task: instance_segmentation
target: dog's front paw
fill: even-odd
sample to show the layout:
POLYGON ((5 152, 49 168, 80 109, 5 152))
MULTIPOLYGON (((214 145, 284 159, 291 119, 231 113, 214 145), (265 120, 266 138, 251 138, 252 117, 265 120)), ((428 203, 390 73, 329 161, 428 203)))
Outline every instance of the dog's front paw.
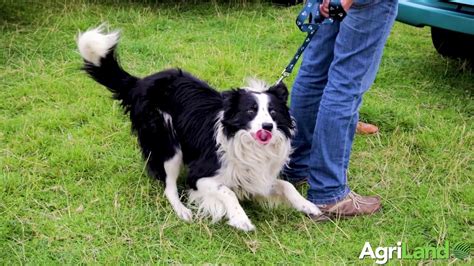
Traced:
POLYGON ((234 218, 235 219, 230 219, 228 222, 228 224, 238 229, 242 230, 246 232, 253 231, 255 230, 255 227, 248 218, 244 219, 234 218))
POLYGON ((175 207, 175 211, 178 217, 183 220, 189 222, 191 222, 193 216, 192 211, 184 206, 180 206, 176 208, 175 207))
POLYGON ((309 201, 306 201, 302 203, 299 209, 299 210, 308 215, 313 216, 318 216, 322 214, 322 213, 318 207, 316 205, 309 201))

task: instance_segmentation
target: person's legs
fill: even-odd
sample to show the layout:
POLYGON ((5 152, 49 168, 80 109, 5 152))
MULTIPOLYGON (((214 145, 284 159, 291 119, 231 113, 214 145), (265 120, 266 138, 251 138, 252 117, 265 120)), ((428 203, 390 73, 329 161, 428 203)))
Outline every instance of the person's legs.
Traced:
POLYGON ((375 1, 364 1, 364 5, 354 6, 350 9, 347 16, 340 25, 334 49, 334 58, 328 71, 328 81, 321 99, 317 116, 309 162, 310 172, 308 199, 317 204, 332 204, 345 198, 350 191, 346 179, 346 170, 350 156, 357 118, 362 96, 369 86, 365 86, 370 82, 364 81, 370 70, 374 71, 367 79, 373 75, 371 83, 376 72, 383 47, 394 20, 397 8, 397 1, 375 1))
MULTIPOLYGON (((360 88, 361 94, 365 93, 372 85, 376 77, 380 64, 383 53, 385 41, 389 36, 393 21, 387 23, 385 33, 382 37, 383 43, 382 45, 379 45, 375 52, 373 61, 369 68, 367 72, 362 79, 360 88)), ((359 110, 362 103, 362 97, 359 97, 358 102, 354 106, 356 107, 353 111, 355 114, 351 122, 351 125, 348 132, 355 132, 359 118, 359 110)), ((353 133, 351 138, 347 141, 345 150, 347 151, 344 156, 345 166, 345 170, 347 171, 349 164, 351 149, 354 137, 353 133)), ((394 15, 393 19, 396 17, 394 15)))
POLYGON ((305 51, 300 69, 294 83, 291 93, 290 111, 296 122, 296 134, 292 141, 293 152, 288 166, 284 169, 283 174, 284 178, 293 183, 306 178, 309 176, 309 160, 316 117, 324 87, 326 86, 328 70, 333 58, 333 49, 339 26, 339 23, 322 25, 305 51))
MULTIPOLYGON (((359 113, 356 109, 355 113, 349 123, 348 133, 354 132, 353 134, 349 134, 349 137, 346 143, 344 155, 344 171, 347 175, 348 168, 349 166, 350 156, 352 145, 354 139, 355 133, 359 119, 359 113)), ((362 101, 361 97, 358 102, 354 105, 359 106, 360 106, 362 101)))

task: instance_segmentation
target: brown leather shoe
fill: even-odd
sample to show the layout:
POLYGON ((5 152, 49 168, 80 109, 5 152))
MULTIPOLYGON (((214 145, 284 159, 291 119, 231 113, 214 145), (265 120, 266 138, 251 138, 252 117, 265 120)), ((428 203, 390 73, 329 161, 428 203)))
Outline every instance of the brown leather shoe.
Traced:
POLYGON ((361 122, 359 121, 357 124, 356 132, 357 134, 368 135, 377 133, 379 130, 380 129, 376 126, 372 124, 361 122))
POLYGON ((370 215, 380 210, 381 206, 381 202, 380 197, 376 196, 363 196, 359 195, 354 192, 350 192, 347 197, 342 200, 338 202, 333 204, 317 205, 323 213, 325 215, 332 218, 349 218, 362 215, 370 215))

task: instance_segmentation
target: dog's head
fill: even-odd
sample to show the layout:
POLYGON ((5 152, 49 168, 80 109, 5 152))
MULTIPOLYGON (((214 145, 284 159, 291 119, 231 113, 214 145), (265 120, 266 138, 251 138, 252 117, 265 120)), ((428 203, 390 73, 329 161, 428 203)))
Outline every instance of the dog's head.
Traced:
POLYGON ((295 125, 287 107, 288 94, 288 90, 284 83, 280 83, 270 87, 261 81, 251 80, 248 86, 243 88, 231 90, 223 93, 224 103, 224 112, 222 120, 223 132, 227 138, 233 137, 238 133, 244 134, 252 137, 255 142, 261 145, 265 145, 272 143, 272 139, 277 135, 289 139, 293 133, 295 125))

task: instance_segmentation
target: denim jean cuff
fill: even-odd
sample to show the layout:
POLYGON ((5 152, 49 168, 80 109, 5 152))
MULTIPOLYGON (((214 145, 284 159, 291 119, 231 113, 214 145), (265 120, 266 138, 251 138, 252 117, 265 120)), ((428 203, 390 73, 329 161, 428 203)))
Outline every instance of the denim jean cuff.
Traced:
POLYGON ((328 192, 320 193, 316 191, 308 191, 308 194, 307 199, 311 202, 317 205, 326 204, 333 204, 342 200, 350 193, 350 189, 348 186, 344 186, 344 188, 336 192, 326 193, 328 192))

